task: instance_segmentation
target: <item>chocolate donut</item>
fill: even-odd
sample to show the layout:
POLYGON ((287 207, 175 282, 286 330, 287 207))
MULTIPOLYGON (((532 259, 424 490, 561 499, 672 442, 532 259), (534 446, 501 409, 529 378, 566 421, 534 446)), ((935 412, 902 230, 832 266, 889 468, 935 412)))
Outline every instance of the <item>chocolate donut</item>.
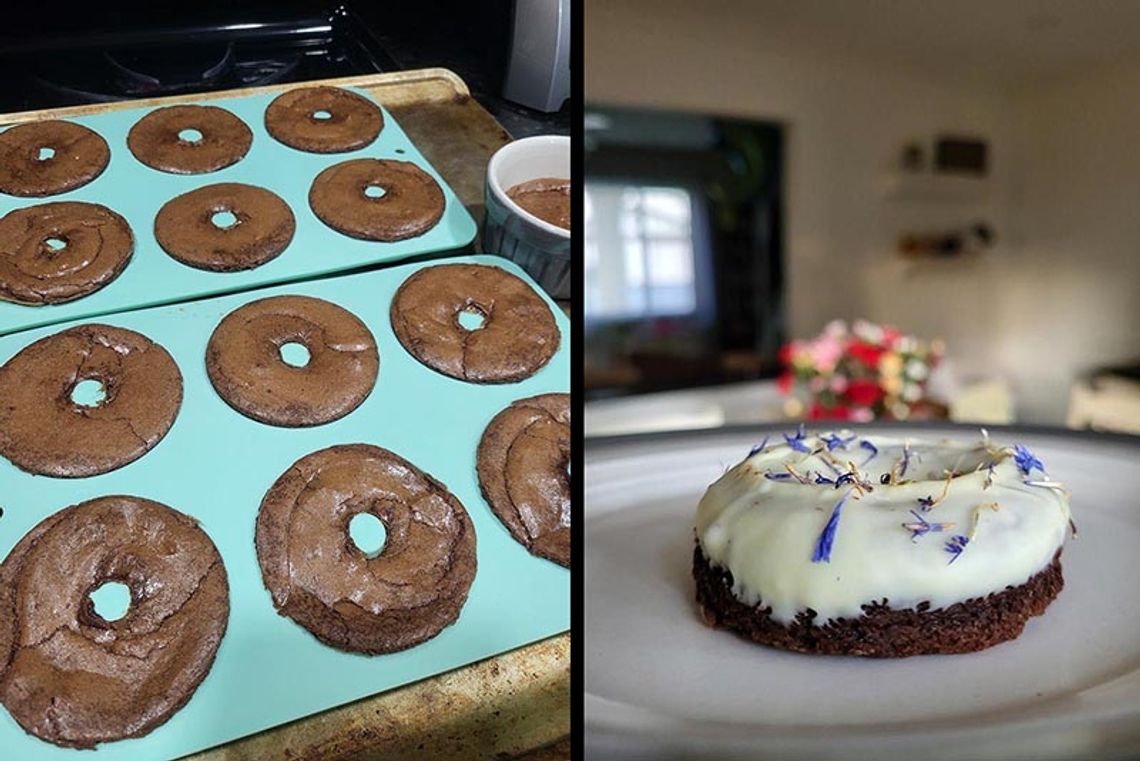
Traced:
POLYGON ((485 430, 478 448, 477 469, 481 491, 495 513, 515 539, 535 555, 549 559, 566 567, 570 565, 570 544, 571 500, 568 470, 570 459, 570 411, 568 394, 554 393, 517 400, 496 415, 485 430))
POLYGON ((263 580, 279 613, 294 620, 328 645, 345 650, 374 654, 404 650, 430 639, 457 619, 476 572, 476 540, 473 526, 462 504, 440 483, 390 451, 365 443, 325 448, 299 459, 273 484, 261 504, 256 523, 255 542, 263 580), (380 554, 370 558, 354 544, 349 535, 349 521, 359 513, 370 513, 384 524, 388 536, 380 554))
POLYGON ((379 361, 376 343, 370 331, 355 315, 330 302, 306 296, 277 296, 250 302, 227 315, 213 331, 206 350, 206 366, 209 377, 219 396, 238 412, 266 424, 293 427, 320 425, 343 417, 360 405, 371 392, 377 377, 379 361), (302 368, 288 364, 281 356, 282 345, 299 342, 309 351, 309 360, 302 368))
POLYGON ((245 156, 252 143, 252 133, 248 126, 229 111, 213 106, 177 105, 158 108, 149 113, 132 126, 127 137, 128 147, 139 161, 155 169, 175 174, 195 174, 212 172, 234 164, 245 156), (179 134, 188 130, 197 131, 201 136, 196 139, 185 139, 179 134))
POLYGON ((31 473, 66 478, 89 476, 112 471, 141 457, 164 437, 178 413, 182 397, 182 377, 175 362, 163 347, 133 331, 99 324, 83 324, 32 342, 0 368, 0 454, 19 468, 31 473), (100 381, 105 398, 95 406, 84 406, 72 400, 72 391, 84 380, 100 381))
POLYGON ((411 162, 381 159, 356 159, 329 166, 317 176, 310 189, 309 203, 316 216, 333 229, 355 238, 389 242, 403 240, 421 235, 436 225, 442 217, 445 205, 444 193, 433 177, 411 162), (379 188, 384 193, 375 198, 365 193, 371 188, 379 188))
POLYGON ((560 333, 549 307, 524 280, 497 267, 466 264, 448 264, 427 267, 416 272, 401 285, 391 302, 390 317, 394 332, 405 349, 422 363, 450 377, 476 383, 505 383, 526 379, 547 364, 559 347, 560 333), (469 331, 458 321, 462 312, 479 314, 484 320, 481 327, 469 331))
POLYGON ((277 195, 260 187, 236 183, 220 183, 202 187, 173 198, 161 208, 156 217, 154 231, 159 244, 171 257, 189 266, 205 270, 225 272, 253 269, 277 257, 291 243, 295 230, 295 218, 289 206, 277 195), (226 213, 231 214, 235 221, 227 225, 214 224, 213 216, 226 213))
POLYGON ((50 202, 12 211, 0 219, 0 300, 24 304, 51 304, 74 300, 106 286, 120 274, 131 258, 134 245, 133 234, 126 220, 103 205, 78 202, 50 202))
POLYGON ((165 722, 186 704, 209 671, 227 626, 229 606, 226 570, 214 545, 194 519, 157 502, 131 496, 108 496, 73 505, 47 517, 23 537, 0 566, 0 701, 26 732, 56 745, 91 749, 98 743, 145 735, 165 722), (111 622, 99 615, 89 595, 107 582, 119 582, 130 589, 130 606, 124 616, 111 622))
POLYGON ((85 185, 100 175, 109 163, 110 153, 107 142, 98 134, 86 127, 70 122, 51 120, 14 126, 0 133, 0 192, 20 197, 40 197, 62 193, 85 185))
POLYGON ((270 135, 285 145, 304 151, 319 153, 333 153, 350 151, 365 147, 376 139, 383 126, 383 117, 380 108, 368 99, 348 90, 327 86, 295 88, 277 97, 268 107, 265 114, 265 126, 270 135))

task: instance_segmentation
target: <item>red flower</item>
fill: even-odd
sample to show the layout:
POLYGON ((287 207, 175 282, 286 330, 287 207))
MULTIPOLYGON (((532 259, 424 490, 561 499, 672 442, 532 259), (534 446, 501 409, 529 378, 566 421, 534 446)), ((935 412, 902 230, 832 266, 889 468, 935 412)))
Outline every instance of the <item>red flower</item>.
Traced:
POLYGON ((847 353, 853 358, 867 367, 873 369, 877 369, 880 358, 884 351, 883 348, 867 343, 860 341, 854 341, 847 347, 847 353))
POLYGON ((778 354, 778 359, 781 364, 786 366, 791 364, 793 348, 791 343, 787 343, 780 347, 778 354))
POLYGON ((845 394, 846 399, 856 406, 873 407, 882 397, 882 391, 876 382, 865 380, 852 380, 848 385, 845 394))
POLYGON ((814 402, 808 410, 807 417, 812 420, 832 419, 835 420, 848 420, 850 415, 849 409, 845 406, 840 405, 827 408, 823 407, 819 402, 814 402))
POLYGON ((782 372, 777 379, 777 386, 780 392, 785 395, 789 394, 793 388, 795 379, 793 373, 789 371, 782 372))

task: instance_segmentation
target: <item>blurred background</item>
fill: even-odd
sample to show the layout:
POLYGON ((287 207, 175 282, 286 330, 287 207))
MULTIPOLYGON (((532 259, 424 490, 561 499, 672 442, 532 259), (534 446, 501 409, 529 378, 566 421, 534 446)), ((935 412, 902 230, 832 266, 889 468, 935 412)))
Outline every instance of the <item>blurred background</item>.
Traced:
POLYGON ((1140 432, 1140 150, 1140 2, 1045 0, 938 2, 934 0, 589 0, 586 4, 586 181, 585 212, 586 428, 587 436, 792 419, 947 419, 983 423, 1013 422, 1140 432))

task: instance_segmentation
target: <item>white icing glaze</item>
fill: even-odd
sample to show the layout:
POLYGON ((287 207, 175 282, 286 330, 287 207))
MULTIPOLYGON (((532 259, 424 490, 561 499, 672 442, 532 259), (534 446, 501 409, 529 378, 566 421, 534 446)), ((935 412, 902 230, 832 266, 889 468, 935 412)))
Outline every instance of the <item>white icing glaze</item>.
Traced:
POLYGON ((933 610, 1022 584, 1048 565, 1065 540, 1070 520, 1068 493, 1036 468, 1023 474, 1010 449, 991 445, 986 437, 980 442, 927 442, 875 436, 857 437, 828 453, 824 438, 810 434, 799 442, 811 452, 798 452, 777 435, 765 449, 753 453, 710 486, 698 506, 696 530, 700 546, 712 565, 732 572, 734 596, 748 605, 772 606, 771 618, 786 624, 807 607, 817 611, 816 625, 835 618, 859 617, 865 604, 886 599, 892 608, 907 609, 927 601, 933 610), (845 494, 828 561, 813 562, 813 554, 837 503, 845 494), (817 474, 834 479, 839 471, 849 471, 849 461, 872 491, 864 491, 849 485, 815 484, 817 474), (955 527, 916 536, 901 524, 920 524, 913 511, 930 523, 954 523, 955 527), (953 535, 971 538, 957 557, 946 549, 953 535), (925 511, 919 499, 946 496, 925 511), (911 452, 904 477, 897 478, 906 451, 911 452), (885 485, 879 481, 894 469, 897 483, 885 485), (770 480, 765 474, 788 474, 783 480, 770 480), (947 488, 946 470, 958 473, 947 488), (861 446, 868 440, 879 453, 861 446), (791 463, 798 477, 786 469, 791 463))

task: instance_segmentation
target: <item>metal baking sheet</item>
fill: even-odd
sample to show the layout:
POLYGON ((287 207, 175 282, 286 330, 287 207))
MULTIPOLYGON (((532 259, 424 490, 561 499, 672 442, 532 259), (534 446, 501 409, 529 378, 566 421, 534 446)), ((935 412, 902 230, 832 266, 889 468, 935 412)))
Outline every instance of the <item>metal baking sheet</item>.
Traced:
MULTIPOLYGON (((234 165, 215 172, 195 175, 177 175, 155 170, 139 162, 127 148, 126 137, 133 124, 158 106, 150 105, 62 117, 95 130, 107 141, 112 155, 105 171, 90 183, 72 191, 38 199, 0 195, 0 214, 50 201, 83 201, 103 204, 126 218, 135 236, 135 255, 121 274, 105 288, 65 304, 32 306, 0 301, 0 335, 42 325, 287 282, 464 247, 475 239, 476 223, 451 188, 414 145, 389 111, 384 109, 384 126, 375 142, 357 151, 334 154, 313 154, 292 149, 274 140, 264 129, 264 110, 285 88, 241 96, 195 100, 179 99, 179 104, 200 103, 226 108, 245 122, 254 134, 249 153, 234 165), (192 268, 173 259, 158 245, 153 232, 154 219, 161 206, 174 197, 199 187, 222 182, 237 182, 261 186, 281 196, 292 209, 297 223, 294 238, 282 254, 260 267, 235 273, 217 273, 192 268), (329 228, 315 216, 308 204, 308 191, 315 176, 330 165, 366 156, 415 162, 439 182, 445 195, 445 213, 438 224, 422 236, 392 243, 358 240, 329 228)), ((376 99, 366 88, 352 86, 352 90, 376 103, 376 99)))
MULTIPOLYGON (((542 393, 569 391, 569 320, 546 296, 562 335, 561 347, 546 368, 515 384, 481 386, 454 380, 423 366, 403 349, 391 330, 387 311, 397 286, 428 262, 101 317, 100 322, 139 331, 167 348, 184 375, 184 401, 169 434, 151 452, 115 472, 72 481, 28 475, 0 458, 0 491, 4 512, 0 520, 0 557, 44 517, 70 504, 108 494, 133 494, 157 500, 197 518, 220 550, 229 576, 231 603, 229 626, 212 670, 188 704, 149 736, 100 745, 99 757, 153 761, 181 756, 525 645, 569 629, 569 570, 527 553, 495 518, 479 492, 475 467, 476 446, 489 419, 513 400, 542 393), (470 513, 477 535, 478 571, 460 619, 434 639, 402 653, 371 657, 347 653, 322 645, 303 628, 276 613, 262 583, 253 543, 255 517, 260 501, 273 481, 299 457, 335 443, 367 442, 389 448, 445 483, 470 513), (327 299, 351 311, 366 323, 377 340, 381 364, 376 386, 361 407, 339 421, 308 429, 287 429, 257 423, 236 413, 216 394, 205 373, 204 354, 209 335, 223 316, 251 300, 277 294, 301 294, 327 299)), ((26 734, 5 711, 0 711, 0 755, 23 760, 82 758, 84 752, 60 748, 26 734)), ((5 362, 30 342, 81 321, 0 337, 0 362, 5 362)), ((447 260, 495 265, 517 274, 541 292, 519 268, 503 258, 483 255, 447 260)))

